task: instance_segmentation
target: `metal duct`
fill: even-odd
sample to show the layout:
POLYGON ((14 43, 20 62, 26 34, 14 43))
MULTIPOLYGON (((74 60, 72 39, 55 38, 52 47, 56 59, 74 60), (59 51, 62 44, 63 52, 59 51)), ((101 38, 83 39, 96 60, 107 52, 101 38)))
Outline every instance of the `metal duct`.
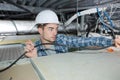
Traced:
POLYGON ((58 32, 64 33, 75 34, 77 33, 77 27, 78 27, 77 23, 72 23, 67 26, 61 25, 60 26, 58 29, 58 32))
POLYGON ((38 31, 36 30, 38 29, 34 28, 34 21, 30 21, 16 20, 0 20, 0 34, 1 34, 5 35, 3 34, 8 35, 20 33, 24 33, 22 34, 27 33, 33 33, 38 31))
MULTIPOLYGON (((25 21, 21 20, 0 20, 0 35, 11 35, 22 34, 37 33, 38 32, 36 27, 34 27, 34 23, 35 25, 34 21, 27 21, 23 20, 25 21)), ((65 27, 64 25, 60 25, 59 30, 58 28, 58 32, 66 32, 64 31, 71 32, 77 30, 77 23, 73 23, 69 24, 69 25, 65 27)))
MULTIPOLYGON (((27 34, 31 34, 38 33, 36 26, 35 28, 34 25, 35 24, 34 21, 27 21, 23 20, 25 21, 21 20, 0 20, 0 35, 14 35, 19 34, 20 36, 20 34, 24 35, 27 34)), ((74 33, 73 34, 77 32, 77 27, 78 27, 77 23, 72 23, 67 26, 65 26, 61 24, 58 29, 58 32, 63 33, 67 32, 68 33, 72 33, 70 34, 74 33)), ((80 28, 79 30, 81 30, 80 28)))

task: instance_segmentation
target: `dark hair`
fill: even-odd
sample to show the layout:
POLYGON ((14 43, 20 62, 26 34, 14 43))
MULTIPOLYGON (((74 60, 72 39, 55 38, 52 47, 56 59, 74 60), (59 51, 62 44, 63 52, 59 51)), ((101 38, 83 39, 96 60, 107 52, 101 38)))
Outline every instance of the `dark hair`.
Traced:
POLYGON ((39 27, 44 28, 44 26, 45 26, 49 23, 45 23, 43 24, 39 24, 38 23, 37 28, 41 28, 39 27))

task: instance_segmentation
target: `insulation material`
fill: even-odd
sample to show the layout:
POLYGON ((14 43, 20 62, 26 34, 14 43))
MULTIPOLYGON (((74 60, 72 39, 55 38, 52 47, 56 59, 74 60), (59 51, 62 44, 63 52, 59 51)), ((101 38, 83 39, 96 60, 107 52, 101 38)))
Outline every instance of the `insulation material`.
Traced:
POLYGON ((43 57, 35 59, 34 58, 32 63, 33 63, 39 71, 39 74, 41 74, 44 80, 119 80, 120 78, 120 57, 116 56, 116 55, 104 53, 100 53, 96 54, 96 52, 91 52, 91 55, 89 51, 87 52, 83 52, 85 53, 80 54, 80 52, 76 52, 57 55, 43 57))
MULTIPOLYGON (((29 60, 23 59, 25 60, 20 60, 20 62, 19 62, 14 66, 5 71, 0 73, 0 80, 40 80, 39 77, 35 71, 33 67, 30 63, 29 60)), ((4 62, 0 63, 0 67, 4 67, 1 65, 8 65, 8 62, 10 65, 10 61, 5 61, 7 62, 2 63, 4 62)))

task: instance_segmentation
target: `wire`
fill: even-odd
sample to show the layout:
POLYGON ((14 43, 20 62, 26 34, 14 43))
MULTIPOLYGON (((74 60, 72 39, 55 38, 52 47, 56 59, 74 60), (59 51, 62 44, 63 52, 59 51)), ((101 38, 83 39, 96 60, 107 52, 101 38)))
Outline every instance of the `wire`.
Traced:
POLYGON ((113 30, 110 25, 103 22, 100 22, 103 24, 108 27, 111 31, 111 35, 114 40, 115 38, 115 34, 113 30))
POLYGON ((11 21, 13 24, 15 28, 17 33, 16 34, 18 34, 18 32, 19 32, 17 27, 14 21, 12 19, 11 21))
MULTIPOLYGON (((0 72, 2 72, 8 70, 10 68, 18 61, 24 56, 26 56, 24 55, 28 52, 26 51, 12 63, 8 66, 0 70, 0 72)), ((33 47, 37 47, 41 45, 54 45, 63 46, 70 47, 68 46, 63 44, 51 43, 43 43, 39 44, 33 47)), ((109 47, 111 46, 107 46, 105 47, 100 47, 98 48, 97 46, 97 50, 102 49, 109 47)), ((52 50, 57 51, 59 50, 50 49, 40 49, 40 51, 45 50, 52 50)), ((92 50, 96 50, 96 48, 91 49, 93 48, 86 48, 87 49, 92 50)), ((84 48, 85 49, 85 47, 81 47, 82 50, 84 48)), ((60 52, 61 51, 59 51, 59 52, 60 52)))
POLYGON ((11 64, 7 67, 1 70, 0 71, 1 72, 2 72, 8 69, 13 66, 16 62, 24 56, 27 52, 24 52, 22 55, 11 64))
MULTIPOLYGON (((7 67, 1 70, 0 71, 1 72, 2 72, 10 68, 19 60, 27 53, 27 51, 25 52, 12 63, 7 67)), ((40 45, 55 45, 52 43, 41 43, 43 44, 39 44, 33 47, 36 47, 40 45)), ((60 44, 56 44, 60 46, 66 46, 61 44, 60 44)), ((48 50, 48 49, 44 49, 44 50, 48 50)), ((54 50, 52 49, 50 49, 50 50, 54 50)), ((42 49, 41 48, 41 50, 42 50, 42 49)))
MULTIPOLYGON (((77 31, 77 35, 80 36, 79 25, 80 27, 79 22, 79 17, 78 19, 79 16, 77 14, 77 27, 76 25, 77 31)), ((78 0, 76 2, 76 15, 78 12, 78 0)))
POLYGON ((114 26, 108 14, 106 13, 108 12, 103 12, 104 14, 107 18, 107 19, 110 23, 110 25, 105 23, 103 17, 101 16, 99 11, 98 8, 96 8, 100 19, 100 21, 103 25, 103 26, 111 31, 111 35, 114 40, 115 38, 115 34, 113 28, 114 26), (111 27, 112 25, 112 29, 111 27))

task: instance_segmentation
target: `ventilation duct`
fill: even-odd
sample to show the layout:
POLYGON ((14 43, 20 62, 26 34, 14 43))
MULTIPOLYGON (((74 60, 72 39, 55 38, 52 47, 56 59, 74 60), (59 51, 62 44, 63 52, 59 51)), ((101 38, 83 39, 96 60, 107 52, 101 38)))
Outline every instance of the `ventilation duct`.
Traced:
MULTIPOLYGON (((0 20, 0 35, 12 35, 21 34, 25 35, 23 34, 37 33, 38 32, 36 27, 34 27, 34 23, 35 25, 34 21, 30 21, 16 20, 0 20)), ((75 33, 73 32, 77 30, 77 23, 73 23, 69 24, 69 25, 65 27, 62 25, 60 25, 59 29, 58 27, 58 32, 62 32, 62 33, 67 32, 71 32, 75 33)))
POLYGON ((32 33, 38 32, 37 31, 37 30, 38 29, 34 28, 34 21, 30 21, 16 20, 0 20, 0 34, 3 35, 11 35, 15 34, 13 35, 19 34, 32 33))

